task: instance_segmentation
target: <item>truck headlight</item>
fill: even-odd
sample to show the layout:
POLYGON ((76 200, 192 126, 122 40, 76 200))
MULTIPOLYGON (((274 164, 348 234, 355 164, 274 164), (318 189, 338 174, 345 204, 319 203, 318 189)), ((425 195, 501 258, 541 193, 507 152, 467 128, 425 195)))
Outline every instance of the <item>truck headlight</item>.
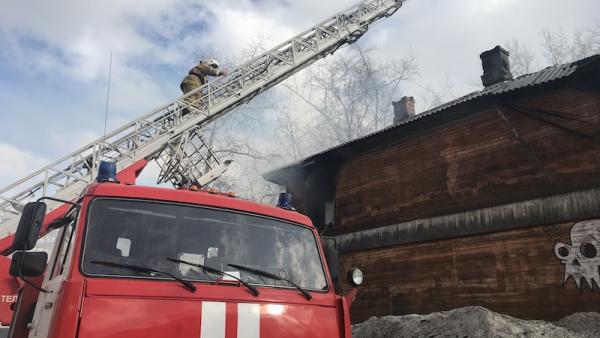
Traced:
POLYGON ((363 272, 358 268, 353 268, 349 271, 348 276, 348 280, 350 284, 356 287, 360 286, 363 282, 364 278, 363 276, 363 272))

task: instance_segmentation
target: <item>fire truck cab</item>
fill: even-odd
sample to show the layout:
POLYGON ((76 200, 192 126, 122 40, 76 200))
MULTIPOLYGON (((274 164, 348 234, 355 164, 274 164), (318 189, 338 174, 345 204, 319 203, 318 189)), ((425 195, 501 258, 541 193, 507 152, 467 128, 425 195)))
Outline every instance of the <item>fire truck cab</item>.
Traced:
MULTIPOLYGON (((325 245, 309 218, 291 210, 244 201, 230 195, 201 190, 157 188, 106 182, 91 184, 72 208, 49 226, 56 235, 55 247, 46 265, 46 253, 32 252, 45 211, 43 203, 33 202, 26 206, 15 237, 15 253, 12 259, 11 274, 26 282, 13 306, 14 315, 9 337, 99 338, 173 337, 186 338, 351 337, 349 308, 356 294, 356 288, 344 297, 337 293, 337 253, 329 246, 325 245)), ((362 282, 362 275, 358 269, 350 275, 356 287, 362 282)))

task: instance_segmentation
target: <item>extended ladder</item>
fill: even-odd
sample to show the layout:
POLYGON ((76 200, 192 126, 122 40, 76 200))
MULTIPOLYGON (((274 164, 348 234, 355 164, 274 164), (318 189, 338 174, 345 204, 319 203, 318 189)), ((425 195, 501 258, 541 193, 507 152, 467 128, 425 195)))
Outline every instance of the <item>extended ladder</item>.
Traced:
MULTIPOLYGON (((122 170, 143 159, 156 160, 169 144, 177 146, 181 141, 181 136, 192 128, 202 127, 240 105, 247 103, 256 96, 321 58, 333 53, 344 44, 355 42, 375 23, 395 13, 402 5, 405 0, 370 0, 363 1, 352 7, 335 15, 246 63, 225 77, 207 84, 165 105, 154 110, 68 155, 0 190, 0 239, 10 235, 16 230, 21 207, 28 201, 44 195, 69 200, 77 198, 88 184, 92 182, 97 172, 97 166, 100 160, 111 160, 116 162, 118 170, 122 170), (195 94, 202 94, 194 101, 195 94)), ((163 173, 167 181, 174 177, 184 176, 193 169, 175 165, 167 158, 163 158, 164 163, 171 163, 163 173)), ((58 203, 49 203, 48 212, 58 207, 58 203)))
POLYGON ((158 178, 158 183, 165 183, 169 182, 176 186, 187 186, 196 185, 202 187, 212 182, 225 172, 231 161, 222 162, 217 156, 210 146, 204 139, 202 135, 200 126, 195 126, 182 134, 180 138, 176 138, 169 142, 164 149, 156 159, 161 171, 158 178))

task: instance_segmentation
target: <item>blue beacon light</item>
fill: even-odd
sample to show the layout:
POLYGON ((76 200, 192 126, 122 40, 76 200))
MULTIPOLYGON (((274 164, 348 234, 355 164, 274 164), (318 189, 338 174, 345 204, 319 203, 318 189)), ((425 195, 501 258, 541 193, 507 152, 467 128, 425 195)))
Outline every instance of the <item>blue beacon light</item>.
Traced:
POLYGON ((277 207, 284 209, 291 210, 296 210, 291 206, 292 194, 290 193, 280 193, 279 198, 277 203, 277 207))
POLYGON ((116 168, 116 163, 114 162, 105 161, 101 161, 98 168, 98 175, 96 180, 101 183, 106 182, 113 182, 118 183, 116 176, 117 171, 116 168))

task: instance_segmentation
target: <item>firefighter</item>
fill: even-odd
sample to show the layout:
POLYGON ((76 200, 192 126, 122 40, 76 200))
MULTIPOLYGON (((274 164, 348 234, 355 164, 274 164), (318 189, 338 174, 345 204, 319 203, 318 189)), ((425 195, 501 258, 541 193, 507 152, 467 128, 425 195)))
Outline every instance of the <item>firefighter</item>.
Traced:
MULTIPOLYGON (((208 76, 225 76, 227 72, 220 70, 218 61, 214 59, 207 59, 205 60, 201 60, 197 65, 192 68, 179 85, 184 95, 195 89, 202 86, 208 82, 208 76)), ((187 100, 190 102, 195 102, 201 98, 202 93, 198 93, 190 96, 187 100)), ((184 115, 189 111, 185 108, 184 115)))

